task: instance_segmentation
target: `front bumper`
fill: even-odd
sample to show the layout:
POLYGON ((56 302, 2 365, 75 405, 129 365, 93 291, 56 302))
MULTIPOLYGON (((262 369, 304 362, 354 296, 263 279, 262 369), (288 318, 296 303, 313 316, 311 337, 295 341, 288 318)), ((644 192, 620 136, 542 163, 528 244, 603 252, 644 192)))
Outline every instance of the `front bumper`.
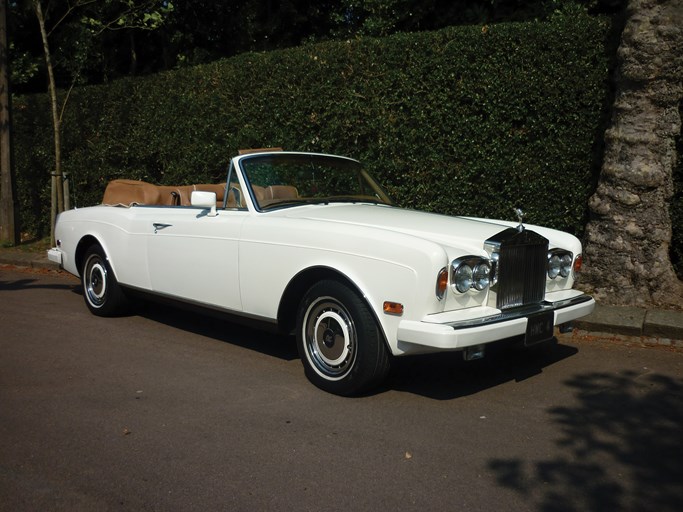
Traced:
POLYGON ((537 305, 505 311, 486 307, 477 308, 428 316, 421 321, 404 320, 400 322, 397 335, 399 348, 406 353, 428 352, 438 350, 454 351, 489 343, 512 337, 528 334, 527 329, 529 318, 539 314, 552 312, 554 326, 563 324, 591 313, 596 305, 593 298, 578 291, 571 290, 567 292, 548 294, 545 301, 537 305))

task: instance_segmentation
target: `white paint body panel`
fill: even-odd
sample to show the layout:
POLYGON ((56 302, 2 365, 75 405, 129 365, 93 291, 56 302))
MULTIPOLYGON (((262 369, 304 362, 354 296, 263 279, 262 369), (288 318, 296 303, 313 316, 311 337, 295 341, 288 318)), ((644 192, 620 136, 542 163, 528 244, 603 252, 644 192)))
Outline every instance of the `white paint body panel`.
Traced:
MULTIPOLYGON (((455 350, 525 333, 526 317, 465 329, 454 329, 449 323, 489 316, 499 311, 486 306, 486 292, 458 294, 449 289, 446 299, 439 301, 435 293, 437 273, 454 259, 464 255, 487 256, 482 246, 485 240, 517 223, 451 217, 401 209, 384 205, 337 203, 299 206, 268 211, 258 211, 248 196, 245 209, 219 209, 216 216, 207 215, 208 210, 196 207, 136 206, 132 207, 98 206, 64 212, 59 216, 56 234, 62 245, 50 253, 50 258, 61 263, 64 269, 78 276, 77 247, 85 240, 95 240, 101 245, 121 285, 276 323, 285 289, 298 274, 312 268, 332 269, 355 285, 376 316, 391 352, 395 355, 443 350, 455 350), (383 301, 399 302, 405 307, 401 317, 383 313, 383 301)), ((544 228, 527 226, 550 240, 550 247, 561 247, 579 255, 582 246, 572 235, 544 228)), ((555 323, 563 323, 589 313, 595 304, 591 299, 581 304, 556 311, 555 323)), ((564 297, 573 284, 573 277, 547 284, 547 296, 564 297)))

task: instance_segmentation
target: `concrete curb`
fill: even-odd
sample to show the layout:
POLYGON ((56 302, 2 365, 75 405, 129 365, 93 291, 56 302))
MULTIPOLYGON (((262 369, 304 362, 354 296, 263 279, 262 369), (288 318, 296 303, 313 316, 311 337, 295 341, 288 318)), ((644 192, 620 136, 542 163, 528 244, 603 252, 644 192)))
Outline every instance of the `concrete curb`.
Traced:
POLYGON ((59 270, 59 265, 48 260, 47 255, 43 255, 15 250, 9 249, 0 249, 0 265, 10 265, 40 269, 59 270))
POLYGON ((574 326, 579 329, 586 331, 637 337, 657 338, 661 339, 661 344, 683 347, 683 311, 679 311, 620 306, 610 306, 598 304, 592 314, 575 321, 574 326))
MULTIPOLYGON (((574 328, 591 333, 601 333, 613 335, 656 339, 655 344, 683 348, 683 311, 678 311, 621 306, 610 306, 598 304, 592 314, 573 322, 574 328)), ((46 254, 24 252, 10 248, 0 248, 0 265, 13 265, 38 269, 59 270, 59 265, 48 260, 46 254)))

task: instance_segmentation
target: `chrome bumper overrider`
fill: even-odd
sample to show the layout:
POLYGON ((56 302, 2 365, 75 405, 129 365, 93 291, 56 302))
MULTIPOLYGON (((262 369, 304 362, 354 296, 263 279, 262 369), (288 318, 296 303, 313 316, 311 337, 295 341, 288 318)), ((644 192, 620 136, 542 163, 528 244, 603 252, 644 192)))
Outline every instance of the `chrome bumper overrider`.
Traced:
POLYGON ((479 313, 484 313, 475 316, 477 308, 453 313, 434 315, 422 321, 405 320, 400 322, 397 337, 399 351, 405 353, 416 353, 437 350, 459 350, 464 348, 488 343, 512 337, 526 334, 528 317, 545 312, 553 312, 553 325, 557 326, 589 314, 594 310, 595 300, 589 296, 574 290, 574 294, 559 294, 554 301, 546 300, 539 304, 506 311, 489 308, 481 308, 479 313), (452 318, 456 314, 462 316, 469 314, 469 318, 452 318))

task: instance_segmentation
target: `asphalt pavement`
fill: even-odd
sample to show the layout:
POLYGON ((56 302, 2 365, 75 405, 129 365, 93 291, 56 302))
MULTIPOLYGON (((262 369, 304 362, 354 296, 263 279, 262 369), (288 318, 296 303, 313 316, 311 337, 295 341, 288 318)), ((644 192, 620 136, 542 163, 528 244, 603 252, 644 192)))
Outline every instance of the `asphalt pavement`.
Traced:
MULTIPOLYGON (((577 336, 585 337, 595 335, 602 338, 606 337, 618 342, 624 341, 632 344, 635 337, 642 346, 667 346, 678 349, 683 349, 683 310, 674 310, 651 308, 603 305, 598 303, 592 314, 576 321, 573 326, 577 336)), ((46 270, 59 270, 59 266, 47 259, 46 253, 40 253, 24 251, 16 248, 0 248, 0 265, 9 265, 46 270)))
POLYGON ((275 336, 163 304, 141 303, 132 314, 114 318, 96 317, 85 307, 77 278, 49 269, 20 269, 7 265, 0 270, 0 512, 281 511, 487 511, 508 512, 593 511, 640 511, 677 512, 683 509, 683 441, 683 350, 666 347, 646 347, 558 336, 558 343, 525 351, 503 344, 491 348, 482 360, 466 361, 458 353, 396 358, 385 384, 365 396, 345 398, 323 393, 306 380, 293 337, 275 336))

